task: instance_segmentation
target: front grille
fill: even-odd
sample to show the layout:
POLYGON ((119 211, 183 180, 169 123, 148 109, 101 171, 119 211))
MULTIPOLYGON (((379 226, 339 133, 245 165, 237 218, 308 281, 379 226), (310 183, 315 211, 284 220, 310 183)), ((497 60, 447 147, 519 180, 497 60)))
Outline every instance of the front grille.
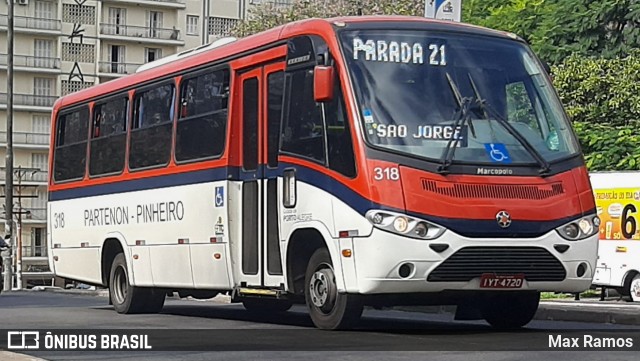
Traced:
POLYGON ((479 277, 485 273, 494 273, 498 275, 510 275, 523 274, 527 281, 561 281, 565 279, 566 272, 561 262, 546 250, 538 247, 468 247, 460 250, 447 259, 441 264, 428 276, 427 280, 431 282, 463 282, 479 277))
POLYGON ((467 198, 512 199, 540 200, 562 195, 564 192, 563 184, 558 182, 546 185, 497 184, 453 183, 435 181, 426 179, 421 179, 422 188, 425 191, 456 198, 467 198))

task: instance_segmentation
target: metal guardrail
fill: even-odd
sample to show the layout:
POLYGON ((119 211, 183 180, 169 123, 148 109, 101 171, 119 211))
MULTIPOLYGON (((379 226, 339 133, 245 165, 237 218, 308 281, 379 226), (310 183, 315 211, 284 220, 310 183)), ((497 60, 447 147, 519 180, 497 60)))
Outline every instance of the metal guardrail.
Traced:
MULTIPOLYGON (((14 144, 43 145, 49 146, 50 141, 50 134, 48 133, 17 132, 13 132, 13 140, 14 144)), ((0 143, 7 143, 7 133, 4 131, 0 131, 0 143)))
POLYGON ((22 256, 25 257, 47 257, 47 249, 46 245, 36 246, 31 245, 33 246, 23 246, 22 249, 22 256))
POLYGON ((108 62, 100 61, 99 64, 99 70, 101 73, 124 74, 133 74, 141 64, 129 63, 112 62, 108 62))
MULTIPOLYGON (((24 173, 21 182, 42 182, 46 183, 48 180, 48 173, 45 169, 33 172, 29 171, 24 173)), ((6 181, 6 168, 2 167, 0 169, 0 181, 6 181)), ((17 182, 14 177, 14 185, 17 185, 17 182)), ((14 170, 18 170, 15 167, 14 170)))
MULTIPOLYGON (((52 69, 60 69, 61 62, 60 58, 48 57, 44 57, 24 55, 20 55, 14 54, 14 66, 21 67, 43 68, 52 69)), ((7 54, 0 54, 0 65, 7 65, 8 61, 7 54)))
MULTIPOLYGON (((14 27, 17 28, 35 29, 44 30, 61 31, 61 20, 53 19, 30 17, 18 16, 14 16, 14 27)), ((8 15, 0 15, 0 26, 8 26, 8 15)))
MULTIPOLYGON (((58 96, 50 95, 18 94, 14 93, 13 95, 14 105, 21 106, 31 106, 52 107, 55 102, 58 98, 58 96)), ((0 104, 7 104, 7 93, 0 93, 0 104)))
POLYGON ((180 31, 174 28, 170 29, 164 28, 144 27, 140 26, 122 25, 117 24, 101 23, 100 26, 100 34, 105 35, 116 35, 128 37, 145 38, 167 40, 180 40, 180 31))

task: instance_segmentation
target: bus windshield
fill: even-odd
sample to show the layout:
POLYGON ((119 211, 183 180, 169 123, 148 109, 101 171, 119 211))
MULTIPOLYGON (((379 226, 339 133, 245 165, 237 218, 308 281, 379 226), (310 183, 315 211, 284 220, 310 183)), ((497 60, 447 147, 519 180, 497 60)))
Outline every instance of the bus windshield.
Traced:
POLYGON ((502 165, 517 164, 544 164, 572 156, 579 152, 579 147, 560 104, 544 71, 526 46, 516 41, 490 37, 421 31, 389 30, 344 31, 340 36, 346 59, 353 80, 367 139, 374 146, 436 161, 449 161, 462 163, 502 165))

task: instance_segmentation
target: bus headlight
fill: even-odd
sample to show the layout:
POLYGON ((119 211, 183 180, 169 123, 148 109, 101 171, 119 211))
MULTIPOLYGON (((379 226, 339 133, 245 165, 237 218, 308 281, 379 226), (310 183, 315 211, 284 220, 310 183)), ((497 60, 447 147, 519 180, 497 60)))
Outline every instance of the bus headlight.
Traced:
POLYGON ((440 237, 445 230, 445 228, 431 222, 402 214, 385 210, 371 210, 366 213, 366 218, 372 223, 374 227, 393 233, 412 238, 428 240, 434 239, 440 237))
POLYGON ((571 241, 580 240, 591 236, 598 232, 600 223, 600 219, 594 215, 589 215, 576 220, 557 228, 556 231, 564 238, 571 241))

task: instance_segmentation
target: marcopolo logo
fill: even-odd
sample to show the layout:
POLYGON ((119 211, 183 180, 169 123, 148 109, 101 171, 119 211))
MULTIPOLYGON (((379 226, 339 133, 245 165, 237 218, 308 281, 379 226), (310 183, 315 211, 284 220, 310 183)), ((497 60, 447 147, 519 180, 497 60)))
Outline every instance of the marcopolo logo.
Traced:
POLYGON ((508 168, 488 168, 478 167, 476 173, 476 174, 483 175, 509 175, 513 174, 513 170, 508 168))
POLYGON ((38 331, 7 331, 7 349, 39 349, 40 345, 40 335, 38 331))

